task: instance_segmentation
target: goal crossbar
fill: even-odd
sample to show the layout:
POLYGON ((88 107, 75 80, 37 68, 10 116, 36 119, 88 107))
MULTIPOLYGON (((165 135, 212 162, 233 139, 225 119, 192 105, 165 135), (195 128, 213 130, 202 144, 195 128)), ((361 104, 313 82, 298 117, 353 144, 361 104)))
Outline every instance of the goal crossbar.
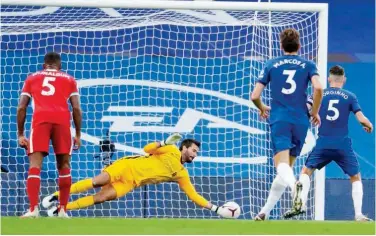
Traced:
POLYGON ((50 6, 54 7, 58 6, 63 7, 80 7, 84 6, 90 8, 111 8, 115 7, 120 8, 134 8, 153 9, 155 8, 166 9, 164 8, 173 9, 209 10, 235 10, 239 11, 243 10, 266 11, 281 11, 312 12, 323 12, 328 11, 328 4, 324 3, 274 3, 242 2, 227 2, 205 1, 138 1, 106 0, 107 1, 99 0, 56 0, 52 1, 48 0, 36 0, 32 1, 24 0, 2 0, 2 5, 40 6, 50 6))

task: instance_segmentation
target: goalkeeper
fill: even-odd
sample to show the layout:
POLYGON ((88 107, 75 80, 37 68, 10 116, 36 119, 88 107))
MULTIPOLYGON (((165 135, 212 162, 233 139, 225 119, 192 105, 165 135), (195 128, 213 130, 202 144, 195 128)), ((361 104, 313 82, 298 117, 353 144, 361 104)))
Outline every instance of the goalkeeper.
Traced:
MULTIPOLYGON (((83 192, 95 188, 101 187, 100 191, 94 195, 80 198, 73 202, 69 202, 66 208, 68 210, 72 210, 84 208, 97 204, 117 199, 122 197, 134 189, 149 184, 156 184, 164 182, 177 182, 181 188, 193 202, 202 207, 215 212, 219 215, 223 217, 223 208, 214 205, 197 193, 190 180, 188 172, 183 165, 185 163, 191 163, 197 155, 200 147, 200 142, 193 139, 186 139, 182 141, 179 150, 174 144, 182 138, 180 134, 176 133, 171 135, 164 141, 151 143, 145 146, 144 150, 147 155, 143 156, 132 156, 119 159, 104 169, 102 173, 91 179, 86 179, 79 181, 71 186, 70 193, 73 194, 83 192)), ((55 201, 58 201, 59 195, 59 191, 44 198, 42 202, 43 207, 48 208, 48 216, 57 216, 57 206, 51 207, 55 201)))

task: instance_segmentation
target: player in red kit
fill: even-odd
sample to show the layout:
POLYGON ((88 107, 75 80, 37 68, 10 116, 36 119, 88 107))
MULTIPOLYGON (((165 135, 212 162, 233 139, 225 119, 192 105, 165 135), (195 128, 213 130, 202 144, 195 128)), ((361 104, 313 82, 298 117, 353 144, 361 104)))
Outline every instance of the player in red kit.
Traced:
POLYGON ((72 138, 70 130, 70 112, 67 101, 69 100, 72 106, 74 123, 76 132, 74 139, 74 144, 78 149, 81 144, 80 138, 82 114, 79 101, 79 95, 77 85, 75 79, 71 76, 61 71, 61 60, 60 55, 54 52, 50 52, 45 55, 44 60, 43 70, 32 74, 27 77, 21 94, 17 112, 18 140, 20 146, 26 148, 29 158, 30 164, 27 181, 27 192, 30 204, 30 209, 21 217, 39 217, 38 205, 39 201, 40 179, 40 171, 42 166, 43 158, 49 154, 49 141, 51 140, 56 156, 57 166, 59 173, 58 185, 60 190, 59 217, 69 217, 66 213, 66 206, 68 202, 71 183, 70 166, 70 160, 72 149, 72 138), (24 136, 24 125, 26 117, 26 109, 31 99, 33 100, 32 105, 34 110, 29 140, 24 136))

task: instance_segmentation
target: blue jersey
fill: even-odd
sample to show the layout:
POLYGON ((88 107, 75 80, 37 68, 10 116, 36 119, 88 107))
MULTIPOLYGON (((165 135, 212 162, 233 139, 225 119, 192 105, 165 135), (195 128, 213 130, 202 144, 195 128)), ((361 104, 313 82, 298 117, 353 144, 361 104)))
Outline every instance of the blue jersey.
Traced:
MULTIPOLYGON (((317 148, 328 149, 345 149, 351 147, 351 140, 348 136, 348 125, 349 115, 352 113, 356 113, 361 110, 360 106, 356 97, 354 94, 346 90, 339 88, 331 88, 324 89, 323 99, 319 113, 321 120, 321 125, 319 129, 317 144, 317 148)), ((312 104, 312 100, 309 98, 307 103, 312 104)))
POLYGON ((294 124, 300 124, 309 125, 309 119, 308 110, 306 105, 307 97, 307 90, 309 82, 314 75, 319 75, 315 64, 297 55, 284 55, 286 56, 277 57, 266 62, 265 67, 259 76, 258 82, 264 84, 265 86, 270 83, 272 103, 271 103, 270 124, 280 121, 290 122, 294 124))

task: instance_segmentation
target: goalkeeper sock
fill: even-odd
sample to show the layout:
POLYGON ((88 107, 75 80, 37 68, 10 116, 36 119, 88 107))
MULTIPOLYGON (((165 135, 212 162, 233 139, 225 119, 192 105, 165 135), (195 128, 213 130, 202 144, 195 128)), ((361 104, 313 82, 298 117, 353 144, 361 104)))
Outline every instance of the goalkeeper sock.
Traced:
POLYGON ((310 189, 310 177, 306 174, 301 174, 299 180, 301 183, 303 187, 302 190, 302 195, 301 195, 303 206, 305 206, 308 198, 308 194, 310 189))
POLYGON ((292 169, 288 164, 284 163, 280 163, 277 167, 277 172, 283 180, 291 189, 293 192, 295 188, 295 184, 296 180, 292 169))
POLYGON ((281 197, 285 190, 287 186, 287 185, 279 175, 277 175, 274 180, 271 187, 268 197, 267 201, 264 206, 261 210, 260 213, 262 213, 266 215, 267 216, 269 215, 271 210, 273 209, 275 205, 281 197))
POLYGON ((40 175, 40 169, 35 167, 33 167, 29 169, 29 171, 27 181, 27 192, 29 200, 30 206, 30 211, 34 211, 34 208, 38 206, 39 200, 40 182, 41 182, 40 175))
POLYGON ((363 191, 363 186, 361 181, 356 181, 352 183, 352 195, 354 207, 355 212, 355 216, 359 216, 362 215, 362 209, 363 191))
POLYGON ((59 206, 65 210, 69 199, 70 194, 71 180, 70 168, 66 168, 59 170, 59 178, 58 182, 60 195, 59 200, 59 206))
MULTIPOLYGON (((85 179, 80 181, 79 181, 71 185, 70 190, 70 194, 73 194, 83 192, 89 190, 93 188, 93 183, 92 179, 85 179)), ((61 192, 60 194, 58 190, 57 192, 54 193, 55 196, 60 196, 61 192)))
POLYGON ((85 196, 87 197, 80 198, 75 201, 71 202, 68 203, 66 207, 67 210, 72 210, 84 208, 94 205, 94 196, 85 196))

